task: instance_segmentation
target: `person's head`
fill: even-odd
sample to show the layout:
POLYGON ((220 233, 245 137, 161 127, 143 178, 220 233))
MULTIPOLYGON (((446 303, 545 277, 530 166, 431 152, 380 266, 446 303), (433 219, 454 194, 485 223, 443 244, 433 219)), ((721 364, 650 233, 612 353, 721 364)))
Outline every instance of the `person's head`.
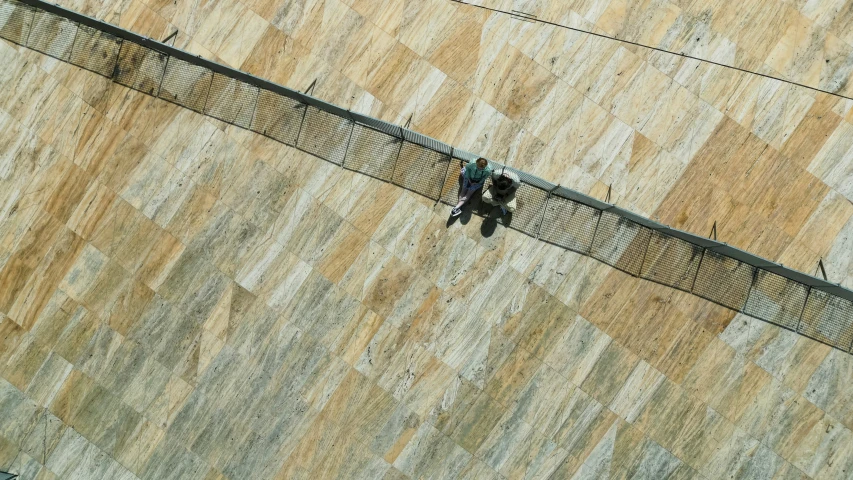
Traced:
POLYGON ((497 179, 496 183, 499 188, 504 189, 508 188, 512 185, 513 181, 509 177, 505 175, 502 175, 497 179))
POLYGON ((488 165, 488 161, 484 158, 480 157, 482 158, 478 158, 476 162, 476 166, 481 169, 485 169, 488 165))

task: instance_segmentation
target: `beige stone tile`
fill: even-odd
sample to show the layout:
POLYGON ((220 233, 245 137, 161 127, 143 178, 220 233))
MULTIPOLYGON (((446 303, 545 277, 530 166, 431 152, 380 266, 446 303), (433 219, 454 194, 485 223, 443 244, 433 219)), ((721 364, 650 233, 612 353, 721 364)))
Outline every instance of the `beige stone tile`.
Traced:
POLYGON ((257 295, 271 308, 278 309, 285 307, 293 298, 302 283, 313 269, 307 264, 294 255, 288 252, 279 244, 271 239, 257 245, 250 254, 243 268, 237 273, 236 280, 241 286, 257 295))
POLYGON ((512 404, 531 379, 533 375, 539 368, 542 362, 531 355, 520 347, 516 347, 489 383, 485 391, 497 401, 501 404, 507 406, 512 404))
MULTIPOLYGON (((12 285, 20 287, 17 299, 6 309, 7 315, 18 323, 29 329, 46 306, 58 285, 81 253, 84 242, 69 230, 62 228, 47 252, 34 266, 31 276, 23 282, 12 285)), ((11 265, 7 264, 5 268, 8 269, 11 265)))
POLYGON ((410 476, 421 476, 454 477, 467 465, 471 458, 471 454, 445 436, 430 424, 425 422, 421 426, 394 463, 395 468, 410 476))
POLYGON ((840 122, 840 118, 831 111, 832 98, 824 94, 820 94, 803 119, 793 132, 781 151, 786 156, 802 168, 806 168, 814 157, 820 150, 827 139, 827 135, 820 136, 815 134, 816 131, 833 131, 840 122))
POLYGON ((590 371, 580 386, 586 392, 605 405, 609 405, 622 388, 637 364, 639 359, 624 347, 614 342, 610 342, 602 352, 590 371))

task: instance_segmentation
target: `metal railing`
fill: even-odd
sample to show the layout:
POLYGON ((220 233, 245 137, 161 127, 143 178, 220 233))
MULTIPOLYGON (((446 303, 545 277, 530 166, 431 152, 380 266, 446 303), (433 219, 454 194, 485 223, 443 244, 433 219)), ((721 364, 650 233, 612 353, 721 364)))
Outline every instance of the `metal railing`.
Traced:
MULTIPOLYGON (((39 0, 0 0, 0 37, 109 78, 115 82, 293 146, 342 167, 387 181, 436 201, 455 204, 460 165, 479 157, 411 130, 335 106, 308 95, 201 58, 159 42, 39 0)), ((632 275, 676 288, 848 352, 853 348, 853 292, 836 284, 802 273, 722 243, 662 225, 621 208, 506 166, 523 180, 517 192, 517 211, 501 220, 505 225, 541 240, 592 257, 632 275)))

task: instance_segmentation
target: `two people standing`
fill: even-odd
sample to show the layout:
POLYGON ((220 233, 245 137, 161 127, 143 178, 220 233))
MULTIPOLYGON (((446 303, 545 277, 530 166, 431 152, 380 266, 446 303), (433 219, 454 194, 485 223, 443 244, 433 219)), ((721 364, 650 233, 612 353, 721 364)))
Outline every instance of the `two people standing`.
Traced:
POLYGON ((468 163, 461 171, 463 183, 458 203, 451 211, 451 216, 458 216, 462 212, 461 207, 472 197, 475 192, 483 187, 485 180, 491 176, 491 184, 487 191, 483 193, 482 200, 487 204, 500 207, 503 214, 515 211, 516 207, 516 199, 515 194, 520 184, 520 180, 517 174, 504 168, 499 171, 494 171, 485 158, 480 158, 475 162, 468 163))

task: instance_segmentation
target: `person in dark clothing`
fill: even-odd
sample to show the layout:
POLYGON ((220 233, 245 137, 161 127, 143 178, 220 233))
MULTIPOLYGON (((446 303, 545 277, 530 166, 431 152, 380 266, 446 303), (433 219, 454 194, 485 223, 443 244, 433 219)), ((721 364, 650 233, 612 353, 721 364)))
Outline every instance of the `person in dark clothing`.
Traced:
POLYGON ((500 206, 501 210, 504 215, 509 212, 514 212, 517 206, 516 197, 516 192, 520 184, 520 180, 517 174, 504 168, 499 171, 496 170, 491 174, 492 184, 483 194, 482 201, 490 205, 500 206))

